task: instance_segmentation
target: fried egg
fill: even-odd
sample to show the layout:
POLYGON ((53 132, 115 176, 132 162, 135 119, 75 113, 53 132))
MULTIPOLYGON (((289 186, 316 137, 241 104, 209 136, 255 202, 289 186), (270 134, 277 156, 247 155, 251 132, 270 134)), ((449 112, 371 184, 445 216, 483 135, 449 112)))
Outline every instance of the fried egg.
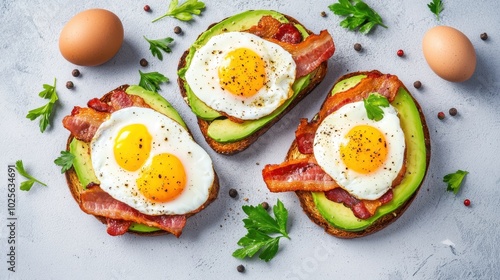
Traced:
POLYGON ((295 79, 296 65, 291 54, 280 46, 249 33, 241 32, 226 32, 212 37, 206 44, 196 51, 185 74, 186 80, 194 94, 207 105, 215 110, 237 118, 245 120, 258 119, 270 114, 288 99, 293 93, 291 87, 295 79))
POLYGON ((358 199, 374 200, 380 197, 390 189, 394 180, 403 166, 405 147, 405 141, 404 134, 401 128, 397 112, 393 106, 381 107, 384 112, 383 118, 379 121, 375 121, 368 118, 364 105, 362 101, 347 104, 325 118, 319 126, 315 134, 313 151, 316 159, 321 168, 335 180, 340 186, 358 199))
POLYGON ((197 209, 207 200, 215 176, 211 159, 205 150, 196 143, 185 128, 170 118, 149 108, 129 107, 113 112, 107 121, 101 124, 91 142, 91 154, 92 164, 96 174, 101 183, 100 187, 114 198, 147 215, 162 215, 185 214, 197 209))

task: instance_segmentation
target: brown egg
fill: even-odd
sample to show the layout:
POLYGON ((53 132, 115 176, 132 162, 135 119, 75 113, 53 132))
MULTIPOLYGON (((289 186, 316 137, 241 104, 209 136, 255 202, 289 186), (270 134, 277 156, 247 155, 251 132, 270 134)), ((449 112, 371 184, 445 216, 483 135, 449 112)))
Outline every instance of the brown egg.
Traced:
POLYGON ((119 50, 123 42, 124 34, 123 26, 119 18, 113 13, 107 10, 101 9, 90 9, 79 13, 72 18, 63 28, 60 34, 59 41, 59 49, 64 58, 70 62, 78 65, 87 66, 94 66, 102 64, 111 59, 119 50))
POLYGON ((476 54, 473 46, 471 42, 463 33, 456 29, 448 26, 438 26, 429 30, 424 36, 422 46, 424 56, 429 66, 437 75, 446 80, 453 82, 462 82, 468 80, 474 73, 476 65, 476 54))

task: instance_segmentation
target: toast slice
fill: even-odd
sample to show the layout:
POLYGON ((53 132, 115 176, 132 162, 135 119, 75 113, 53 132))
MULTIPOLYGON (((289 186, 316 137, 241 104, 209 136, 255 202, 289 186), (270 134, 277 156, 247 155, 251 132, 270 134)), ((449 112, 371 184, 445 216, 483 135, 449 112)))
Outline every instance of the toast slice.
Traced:
MULTIPOLYGON (((292 109, 316 87, 324 78, 327 72, 328 66, 328 62, 324 60, 310 75, 310 80, 308 85, 302 89, 288 107, 266 124, 247 137, 233 142, 219 142, 209 136, 207 131, 212 121, 205 120, 197 116, 198 125, 205 139, 211 148, 218 153, 228 155, 240 152, 246 149, 268 130, 286 114, 292 109)), ((186 102, 190 106, 187 96, 185 85, 185 80, 179 76, 178 81, 180 92, 186 102)), ((187 49, 183 54, 178 64, 178 70, 183 69, 186 65, 186 58, 191 50, 187 49)), ((282 14, 289 22, 303 26, 303 25, 294 18, 287 15, 282 14)), ((304 27, 308 34, 312 34, 314 33, 304 27)), ((208 30, 218 23, 214 23, 206 30, 208 30)))

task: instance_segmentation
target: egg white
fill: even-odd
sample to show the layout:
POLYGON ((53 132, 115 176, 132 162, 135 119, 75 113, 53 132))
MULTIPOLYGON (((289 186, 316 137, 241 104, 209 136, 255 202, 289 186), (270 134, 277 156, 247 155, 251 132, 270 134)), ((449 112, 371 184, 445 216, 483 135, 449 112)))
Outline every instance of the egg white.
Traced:
POLYGON ((111 114, 110 118, 100 125, 91 143, 91 154, 92 164, 96 174, 101 183, 100 187, 114 198, 147 215, 162 215, 185 214, 197 209, 204 204, 209 195, 209 190, 214 180, 214 173, 211 159, 205 150, 196 144, 186 129, 170 118, 149 108, 129 107, 117 111, 111 114), (178 157, 183 164, 186 174, 186 186, 182 193, 173 200, 165 203, 150 201, 138 190, 136 180, 140 175, 140 169, 133 172, 121 168, 115 161, 113 147, 118 132, 125 126, 139 123, 145 125, 152 137, 152 142, 150 156, 144 165, 148 165, 151 161, 153 156, 163 153, 169 153, 178 157))
POLYGON ((340 186, 358 199, 374 200, 379 198, 391 188, 392 183, 397 176, 403 166, 405 147, 405 141, 404 134, 401 128, 397 112, 393 106, 385 107, 380 107, 384 112, 383 118, 379 121, 370 120, 367 116, 363 101, 347 104, 325 118, 319 126, 316 132, 315 136, 313 149, 316 160, 323 170, 333 178, 340 186), (368 125, 374 127, 384 134, 388 148, 387 158, 381 167, 374 171, 368 174, 362 174, 346 167, 341 157, 340 150, 340 146, 347 141, 345 135, 354 127, 360 125, 368 125))
POLYGON ((228 32, 214 36, 194 54, 190 66, 185 74, 186 80, 194 94, 207 105, 215 110, 237 118, 245 120, 258 119, 270 114, 289 98, 291 87, 295 80, 296 66, 291 54, 278 45, 265 40, 255 35, 244 32, 228 32), (265 61, 267 78, 266 83, 256 94, 250 97, 235 96, 221 87, 218 70, 227 54, 232 51, 240 48, 247 48, 252 50, 256 53, 265 61))

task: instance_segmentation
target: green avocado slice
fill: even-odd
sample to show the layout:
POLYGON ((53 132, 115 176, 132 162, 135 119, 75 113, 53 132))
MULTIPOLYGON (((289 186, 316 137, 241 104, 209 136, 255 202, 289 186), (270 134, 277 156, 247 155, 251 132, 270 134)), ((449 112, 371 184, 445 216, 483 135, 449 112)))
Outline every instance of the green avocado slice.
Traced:
MULTIPOLYGON (((193 43, 186 58, 186 66, 178 71, 179 77, 183 80, 186 91, 187 100, 193 112, 200 118, 207 121, 211 121, 208 128, 207 135, 216 141, 221 143, 234 142, 245 138, 252 134, 257 130, 264 126, 286 109, 295 98, 301 90, 309 85, 311 74, 307 75, 296 80, 292 86, 294 93, 289 99, 271 114, 260 119, 245 121, 242 123, 236 123, 224 117, 218 112, 208 106, 195 95, 185 80, 184 75, 191 63, 192 58, 197 50, 205 44, 211 37, 225 32, 246 30, 258 23, 262 16, 269 15, 284 23, 289 22, 285 16, 275 11, 265 10, 251 10, 230 17, 216 24, 199 36, 197 40, 193 43)), ((297 29, 301 32, 302 36, 305 38, 309 35, 303 26, 296 24, 297 29)))
MULTIPOLYGON (((84 188, 91 183, 99 184, 99 181, 92 166, 92 163, 90 155, 90 147, 88 143, 73 138, 69 146, 70 153, 74 155, 73 167, 82 186, 84 188)), ((146 90, 138 85, 131 85, 126 90, 127 94, 139 96, 144 99, 145 102, 153 109, 176 121, 187 129, 186 125, 179 114, 168 101, 156 92, 146 90)), ((150 232, 159 231, 160 229, 136 223, 132 223, 128 230, 138 232, 150 232)))
MULTIPOLYGON (((362 220, 355 217, 351 210, 340 203, 336 203, 326 198, 323 192, 312 192, 314 202, 319 212, 329 223, 338 228, 348 231, 361 231, 369 226, 382 216, 389 214, 397 209, 409 199, 417 189, 424 178, 426 171, 427 159, 424 129, 420 116, 418 108, 410 94, 401 86, 392 104, 395 107, 400 117, 401 126, 405 136, 407 149, 406 154, 407 159, 406 172, 403 180, 400 185, 393 189, 393 198, 390 202, 379 207, 375 214, 368 219, 362 220)), ((358 75, 338 83, 331 92, 332 95, 353 87, 366 76, 362 75, 358 75)))

